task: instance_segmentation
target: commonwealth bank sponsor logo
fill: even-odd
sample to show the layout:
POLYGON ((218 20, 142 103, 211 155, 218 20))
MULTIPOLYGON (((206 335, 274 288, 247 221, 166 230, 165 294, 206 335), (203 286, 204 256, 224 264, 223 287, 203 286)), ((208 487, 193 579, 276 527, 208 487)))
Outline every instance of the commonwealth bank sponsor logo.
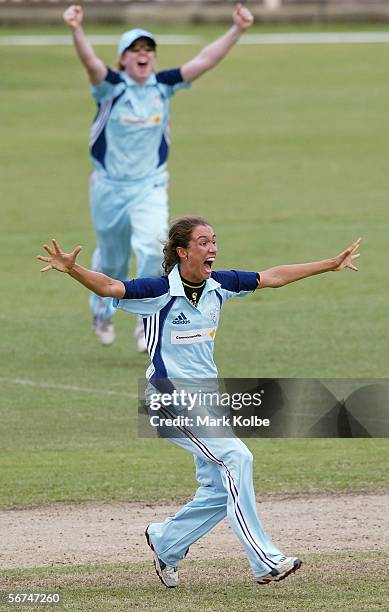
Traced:
POLYGON ((179 330, 171 332, 171 344, 189 344, 205 342, 213 342, 215 338, 216 332, 216 328, 207 328, 203 329, 196 329, 185 331, 179 331, 179 330))

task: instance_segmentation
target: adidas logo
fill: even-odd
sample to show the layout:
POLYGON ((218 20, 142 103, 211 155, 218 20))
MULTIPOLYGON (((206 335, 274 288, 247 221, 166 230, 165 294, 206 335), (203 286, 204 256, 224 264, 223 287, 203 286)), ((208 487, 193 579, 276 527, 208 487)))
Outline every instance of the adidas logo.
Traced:
POLYGON ((188 319, 187 318, 183 312, 182 312, 171 322, 174 324, 184 324, 182 325, 190 324, 190 320, 188 319))

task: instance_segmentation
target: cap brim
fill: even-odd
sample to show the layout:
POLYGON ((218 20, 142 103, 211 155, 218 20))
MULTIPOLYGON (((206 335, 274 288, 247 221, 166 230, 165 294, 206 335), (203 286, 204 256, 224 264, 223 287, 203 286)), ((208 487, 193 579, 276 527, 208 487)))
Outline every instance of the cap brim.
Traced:
POLYGON ((139 36, 138 38, 134 39, 134 41, 123 50, 122 54, 129 49, 139 40, 147 40, 151 42, 155 50, 156 46, 156 44, 155 40, 149 37, 145 36, 139 36))

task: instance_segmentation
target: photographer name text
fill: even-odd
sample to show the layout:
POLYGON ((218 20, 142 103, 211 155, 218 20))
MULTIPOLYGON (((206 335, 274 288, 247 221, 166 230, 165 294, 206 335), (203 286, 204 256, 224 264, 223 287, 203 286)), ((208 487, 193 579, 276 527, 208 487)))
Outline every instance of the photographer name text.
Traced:
POLYGON ((245 417, 242 415, 238 415, 215 417, 197 415, 196 417, 180 416, 170 418, 154 415, 150 417, 150 424, 155 427, 208 427, 270 427, 270 419, 266 418, 261 418, 256 415, 252 415, 249 417, 245 417))

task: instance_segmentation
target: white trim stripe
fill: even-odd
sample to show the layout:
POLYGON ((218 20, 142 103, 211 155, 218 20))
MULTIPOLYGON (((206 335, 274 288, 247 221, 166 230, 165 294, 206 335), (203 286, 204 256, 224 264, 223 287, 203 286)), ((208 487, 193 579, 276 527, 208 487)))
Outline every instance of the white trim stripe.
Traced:
POLYGON ((153 360, 157 345, 158 345, 159 333, 159 311, 155 316, 155 323, 154 340, 150 355, 151 360, 153 360))
POLYGON ((92 126, 90 131, 90 135, 89 146, 92 147, 97 140, 104 128, 108 120, 112 106, 112 99, 101 104, 99 111, 92 126))
POLYGON ((149 346, 150 336, 150 328, 151 318, 153 317, 148 317, 147 316, 146 321, 145 340, 148 350, 150 350, 149 346))
POLYGON ((146 326, 145 339, 151 361, 152 361, 158 344, 159 332, 159 312, 158 312, 150 317, 146 318, 146 326))
POLYGON ((105 101, 107 102, 102 102, 98 108, 98 111, 94 120, 91 126, 90 133, 90 144, 94 138, 100 129, 100 125, 102 121, 104 113, 106 108, 109 103, 109 101, 105 101))
POLYGON ((148 347, 149 353, 151 353, 152 347, 154 340, 155 319, 155 314, 151 317, 150 322, 150 329, 149 342, 148 347))
POLYGON ((154 314, 152 319, 151 326, 150 345, 150 351, 151 353, 152 349, 155 339, 155 334, 156 318, 157 314, 158 313, 154 314))

